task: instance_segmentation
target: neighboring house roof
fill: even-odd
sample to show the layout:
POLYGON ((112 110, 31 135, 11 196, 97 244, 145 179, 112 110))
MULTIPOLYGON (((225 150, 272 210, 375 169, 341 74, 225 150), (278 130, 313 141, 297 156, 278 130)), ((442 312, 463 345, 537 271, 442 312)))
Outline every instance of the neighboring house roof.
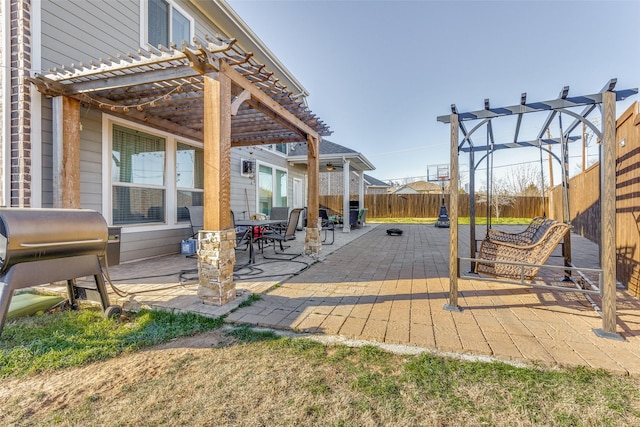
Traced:
POLYGON ((433 192, 441 192, 443 188, 439 184, 431 182, 421 181, 415 181, 406 185, 420 193, 433 192))
POLYGON ((412 188, 407 185, 402 186, 395 189, 390 193, 394 194, 420 194, 418 191, 412 188))
MULTIPOLYGON (((351 168, 362 171, 375 169, 372 163, 362 154, 354 150, 322 138, 320 145, 320 153, 319 157, 320 161, 320 171, 325 172, 330 171, 327 167, 330 165, 341 170, 343 160, 349 160, 351 168)), ((308 152, 306 142, 298 142, 290 148, 288 159, 290 163, 306 164, 308 152)))
POLYGON ((384 182, 364 173, 364 178, 365 182, 367 182, 369 186, 382 187, 391 187, 388 183, 384 182))
POLYGON ((434 193, 438 193, 442 191, 441 185, 431 182, 420 181, 416 181, 395 188, 391 190, 391 194, 415 194, 434 193))

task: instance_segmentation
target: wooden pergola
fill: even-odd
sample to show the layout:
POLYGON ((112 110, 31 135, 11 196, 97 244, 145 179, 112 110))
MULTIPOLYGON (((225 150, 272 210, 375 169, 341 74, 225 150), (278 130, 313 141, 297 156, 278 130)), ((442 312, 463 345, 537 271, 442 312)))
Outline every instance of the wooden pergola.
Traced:
POLYGON ((80 105, 96 107, 109 114, 204 143, 204 229, 218 231, 229 230, 231 226, 230 209, 230 149, 234 147, 306 141, 308 145, 308 208, 306 247, 313 251, 320 246, 318 227, 318 146, 321 137, 330 134, 329 128, 317 117, 262 64, 256 62, 251 53, 245 52, 237 46, 234 39, 223 39, 218 36, 194 41, 192 45, 184 43, 180 50, 175 47, 143 50, 93 62, 55 69, 29 79, 44 95, 53 97, 54 152, 60 153, 54 163, 54 202, 57 207, 78 208, 80 203, 80 105))
MULTIPOLYGON (((579 138, 569 135, 582 123, 590 128, 601 141, 601 186, 600 190, 601 208, 601 265, 603 278, 599 291, 602 297, 602 329, 594 330, 597 335, 608 338, 621 339, 616 330, 616 245, 611 236, 615 236, 615 201, 616 175, 615 162, 616 102, 638 93, 638 89, 615 90, 617 79, 612 79, 597 94, 569 96, 569 87, 564 87, 557 99, 535 102, 528 101, 525 93, 521 94, 520 104, 503 107, 490 107, 489 99, 485 99, 485 109, 459 113, 455 105, 451 104, 451 114, 437 117, 438 122, 450 124, 450 185, 453 190, 459 187, 459 152, 469 153, 470 170, 474 171, 477 166, 474 156, 474 152, 489 153, 497 150, 522 147, 536 147, 552 155, 545 145, 560 144, 563 149, 562 159, 558 158, 563 170, 563 186, 568 186, 568 142, 579 138), (492 120, 508 116, 517 116, 514 138, 504 144, 494 141, 492 120), (548 113, 536 138, 523 139, 520 134, 523 115, 537 112, 548 113), (574 119, 567 128, 562 130, 560 138, 543 138, 554 117, 563 113, 574 119), (472 134, 483 127, 487 129, 487 141, 485 145, 473 143, 472 134), (602 112, 601 130, 586 117, 599 106, 602 112), (476 122, 471 130, 467 129, 465 122, 476 122), (571 109, 581 107, 582 111, 576 112, 571 109), (461 132, 463 136, 462 142, 458 137, 461 132)), ((451 197, 449 209, 450 224, 449 293, 449 303, 445 305, 445 310, 460 311, 458 303, 459 254, 458 245, 458 197, 451 197)), ((472 208, 470 226, 470 262, 475 262, 476 253, 475 242, 475 214, 472 208)), ((570 240, 565 238, 565 260, 570 259, 570 240)), ((568 199, 565 208, 565 219, 569 219, 568 199)), ((472 178, 469 192, 475 192, 472 178)))

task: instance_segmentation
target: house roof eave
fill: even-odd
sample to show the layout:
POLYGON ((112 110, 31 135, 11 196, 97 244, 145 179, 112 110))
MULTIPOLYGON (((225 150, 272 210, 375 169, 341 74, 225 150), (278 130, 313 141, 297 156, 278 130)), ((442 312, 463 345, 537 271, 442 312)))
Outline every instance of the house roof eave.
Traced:
POLYGON ((225 0, 215 0, 209 1, 195 0, 191 0, 192 4, 208 17, 211 21, 217 24, 227 37, 233 37, 238 40, 238 44, 246 51, 252 52, 257 60, 266 64, 268 68, 278 72, 278 77, 285 81, 287 86, 291 85, 291 92, 306 103, 306 98, 310 95, 308 91, 300 82, 253 31, 247 24, 225 0))

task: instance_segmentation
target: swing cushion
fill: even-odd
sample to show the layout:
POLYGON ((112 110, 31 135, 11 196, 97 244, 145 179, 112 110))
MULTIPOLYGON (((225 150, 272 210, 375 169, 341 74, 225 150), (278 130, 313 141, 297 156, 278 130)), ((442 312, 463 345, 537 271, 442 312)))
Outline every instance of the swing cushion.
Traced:
POLYGON ((548 226, 540 227, 533 236, 534 239, 531 244, 526 244, 514 242, 504 242, 496 240, 485 239, 482 243, 474 272, 507 279, 532 281, 541 267, 526 264, 534 264, 541 265, 545 263, 559 244, 570 230, 569 225, 552 220, 544 221, 548 226), (483 260, 495 262, 481 262, 483 260))

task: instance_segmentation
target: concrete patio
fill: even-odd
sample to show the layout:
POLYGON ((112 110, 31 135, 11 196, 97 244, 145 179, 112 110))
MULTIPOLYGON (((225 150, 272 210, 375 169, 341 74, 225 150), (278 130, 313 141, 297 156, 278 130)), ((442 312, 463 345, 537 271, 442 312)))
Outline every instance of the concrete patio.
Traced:
MULTIPOLYGON (((109 269, 115 286, 128 294, 124 296, 111 295, 111 301, 133 311, 142 307, 194 312, 210 316, 228 315, 225 321, 313 335, 314 338, 355 344, 372 343, 405 352, 431 351, 469 357, 548 366, 584 366, 603 369, 618 374, 640 375, 640 300, 630 296, 621 287, 617 293, 617 330, 623 341, 597 337, 593 330, 602 327, 601 317, 583 293, 552 291, 475 279, 459 279, 461 313, 442 309, 448 301, 448 267, 449 231, 432 225, 373 225, 347 233, 336 230, 336 244, 323 246, 323 254, 317 259, 302 255, 291 262, 267 260, 258 255, 257 264, 237 270, 237 299, 222 307, 204 305, 197 299, 197 272, 195 259, 177 255, 124 264, 109 269), (245 307, 237 308, 252 293, 260 293, 261 299, 245 307), (401 236, 388 236, 385 230, 391 227, 401 228, 404 232, 401 236)), ((586 239, 572 234, 573 261, 578 267, 598 267, 598 247, 586 239)), ((468 256, 469 226, 460 226, 460 256, 468 256)), ((302 253, 303 232, 287 251, 293 253, 302 253)), ((246 252, 238 251, 238 265, 246 262, 246 252)), ((265 255, 273 256, 273 247, 265 248, 265 255)), ((478 227, 478 237, 484 236, 484 227, 478 227)), ((511 226, 506 230, 517 231, 523 227, 511 226)), ((593 302, 600 305, 600 298, 592 296, 593 302)))

